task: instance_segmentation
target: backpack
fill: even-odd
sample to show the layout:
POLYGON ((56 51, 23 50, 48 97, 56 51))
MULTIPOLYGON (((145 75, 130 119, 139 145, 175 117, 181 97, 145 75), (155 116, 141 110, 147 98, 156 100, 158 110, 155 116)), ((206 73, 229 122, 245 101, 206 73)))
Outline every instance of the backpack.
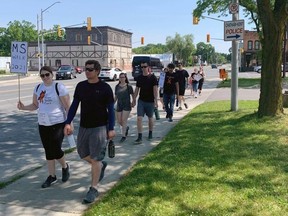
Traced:
MULTIPOLYGON (((58 84, 56 81, 55 85, 55 89, 58 96, 59 96, 58 84)), ((37 92, 39 87, 40 87, 41 84, 38 84, 36 88, 36 92, 37 92)))

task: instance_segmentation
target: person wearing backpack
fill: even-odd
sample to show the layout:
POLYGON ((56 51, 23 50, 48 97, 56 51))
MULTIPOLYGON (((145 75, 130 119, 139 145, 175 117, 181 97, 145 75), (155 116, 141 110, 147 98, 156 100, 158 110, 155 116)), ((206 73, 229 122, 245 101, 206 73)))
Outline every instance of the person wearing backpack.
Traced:
POLYGON ((48 176, 46 180, 42 185, 42 188, 46 188, 57 182, 56 171, 56 161, 60 162, 62 169, 62 182, 66 182, 70 178, 69 166, 65 159, 64 151, 62 149, 62 144, 64 136, 64 132, 63 130, 65 125, 66 115, 70 106, 70 97, 67 88, 61 83, 57 83, 53 81, 53 74, 52 69, 48 66, 43 66, 40 70, 40 76, 42 80, 42 83, 35 86, 33 94, 33 100, 31 104, 25 105, 19 100, 17 106, 19 110, 24 110, 31 111, 38 110, 38 128, 43 147, 44 147, 45 153, 48 169, 48 176))

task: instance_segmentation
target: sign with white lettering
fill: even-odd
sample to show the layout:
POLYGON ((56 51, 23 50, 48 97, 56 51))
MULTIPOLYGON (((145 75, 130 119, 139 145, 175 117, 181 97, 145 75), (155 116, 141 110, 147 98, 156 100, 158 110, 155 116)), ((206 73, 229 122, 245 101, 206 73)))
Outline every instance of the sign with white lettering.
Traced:
POLYGON ((243 40, 244 32, 245 31, 244 24, 244 20, 238 20, 234 21, 225 21, 224 24, 224 41, 241 40, 243 40))
POLYGON ((21 42, 13 41, 15 42, 11 42, 11 63, 10 72, 19 73, 27 73, 27 61, 28 47, 28 43, 26 42, 21 42))

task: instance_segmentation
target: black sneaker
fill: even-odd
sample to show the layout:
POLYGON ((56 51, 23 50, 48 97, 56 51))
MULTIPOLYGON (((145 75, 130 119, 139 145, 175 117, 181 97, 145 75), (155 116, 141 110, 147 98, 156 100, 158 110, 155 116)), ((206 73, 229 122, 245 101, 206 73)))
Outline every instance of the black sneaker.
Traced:
POLYGON ((99 179, 99 183, 104 177, 105 170, 107 166, 107 162, 106 161, 102 161, 102 166, 100 175, 99 179))
POLYGON ((67 164, 66 162, 67 166, 66 168, 62 168, 62 182, 65 182, 69 179, 70 175, 68 162, 67 164))
MULTIPOLYGON (((129 126, 126 127, 125 137, 129 136, 128 135, 129 130, 129 126)), ((122 136, 122 138, 123 138, 123 137, 122 136)))
POLYGON ((120 143, 123 143, 126 139, 126 137, 122 137, 120 140, 120 143))
POLYGON ((42 185, 42 188, 46 188, 51 186, 53 184, 57 182, 57 177, 55 177, 57 176, 53 177, 50 175, 49 175, 46 180, 42 185))
POLYGON ((141 138, 137 138, 139 139, 135 140, 134 144, 141 144, 142 143, 142 139, 141 138))
POLYGON ((153 138, 152 134, 149 134, 148 136, 148 140, 152 140, 153 138))
POLYGON ((188 106, 185 102, 184 105, 187 110, 188 108, 188 106))
POLYGON ((94 202, 99 193, 98 194, 98 190, 92 187, 90 187, 88 192, 87 192, 86 196, 83 200, 83 204, 84 202, 85 204, 94 202))

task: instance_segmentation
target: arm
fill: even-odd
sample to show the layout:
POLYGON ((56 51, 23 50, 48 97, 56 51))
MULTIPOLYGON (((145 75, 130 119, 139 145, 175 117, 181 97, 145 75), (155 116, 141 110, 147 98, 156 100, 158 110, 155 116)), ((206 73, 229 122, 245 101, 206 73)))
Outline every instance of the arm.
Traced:
POLYGON ((79 101, 78 100, 74 98, 74 99, 69 109, 66 121, 65 123, 64 132, 65 135, 68 135, 73 133, 73 129, 71 125, 71 123, 73 119, 74 118, 77 111, 79 105, 79 101))
POLYGON ((154 105, 157 109, 158 107, 158 86, 156 85, 154 85, 153 88, 154 103, 154 105))
POLYGON ((34 94, 33 95, 32 103, 28 105, 25 106, 19 99, 19 101, 17 105, 17 108, 20 110, 24 110, 33 111, 38 109, 38 105, 37 96, 38 95, 34 94))
POLYGON ((136 86, 135 91, 133 97, 133 102, 134 102, 133 106, 137 105, 136 104, 136 99, 138 95, 139 91, 139 87, 136 86))
POLYGON ((115 135, 114 126, 115 122, 115 118, 114 103, 110 103, 107 105, 108 113, 108 138, 109 140, 113 139, 113 138, 115 135))

